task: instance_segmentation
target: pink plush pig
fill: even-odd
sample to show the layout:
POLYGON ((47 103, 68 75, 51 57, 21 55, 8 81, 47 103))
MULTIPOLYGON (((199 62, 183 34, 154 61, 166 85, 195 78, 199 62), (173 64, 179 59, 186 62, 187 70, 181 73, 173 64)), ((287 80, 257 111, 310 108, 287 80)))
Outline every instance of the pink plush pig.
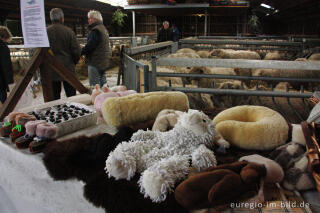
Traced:
POLYGON ((102 93, 104 91, 101 91, 98 84, 96 84, 95 87, 95 89, 93 89, 91 96, 92 103, 94 104, 96 96, 102 93))
POLYGON ((94 107, 96 110, 99 116, 102 116, 101 110, 101 106, 102 106, 105 100, 111 97, 119 97, 119 95, 115 92, 109 92, 105 93, 102 93, 96 96, 94 103, 94 107))
POLYGON ((128 95, 138 93, 134 90, 128 90, 124 91, 120 91, 116 92, 120 97, 127 96, 128 95))

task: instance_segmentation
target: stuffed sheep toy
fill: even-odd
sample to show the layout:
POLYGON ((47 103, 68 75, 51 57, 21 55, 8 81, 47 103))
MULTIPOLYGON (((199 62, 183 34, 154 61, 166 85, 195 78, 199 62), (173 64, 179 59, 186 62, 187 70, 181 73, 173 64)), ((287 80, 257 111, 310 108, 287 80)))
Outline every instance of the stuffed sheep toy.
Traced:
POLYGON ((117 146, 115 150, 110 153, 106 161, 106 165, 105 169, 108 176, 117 179, 125 179, 130 180, 136 172, 142 173, 139 182, 141 192, 147 197, 151 198, 153 202, 161 202, 165 200, 168 193, 173 191, 174 184, 180 180, 186 178, 189 170, 189 161, 192 160, 192 167, 200 171, 216 164, 216 159, 214 153, 210 149, 213 145, 213 139, 216 133, 213 127, 214 123, 204 114, 196 110, 189 110, 187 113, 183 113, 178 119, 178 123, 171 130, 166 132, 152 131, 146 131, 140 130, 134 134, 129 142, 123 142, 117 146))

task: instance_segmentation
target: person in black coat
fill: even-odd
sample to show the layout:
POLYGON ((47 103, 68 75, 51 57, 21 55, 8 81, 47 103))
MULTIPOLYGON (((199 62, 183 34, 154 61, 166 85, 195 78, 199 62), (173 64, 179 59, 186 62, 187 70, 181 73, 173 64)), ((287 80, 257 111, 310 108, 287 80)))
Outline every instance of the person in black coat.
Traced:
POLYGON ((168 21, 164 21, 163 23, 163 27, 159 30, 157 37, 157 42, 159 42, 172 41, 173 39, 173 35, 172 31, 169 27, 169 23, 168 21))
POLYGON ((9 84, 13 84, 13 76, 12 65, 10 55, 10 51, 8 47, 7 42, 11 40, 12 36, 8 28, 3 26, 0 26, 0 100, 2 104, 4 103, 7 98, 7 93, 9 90, 9 84))

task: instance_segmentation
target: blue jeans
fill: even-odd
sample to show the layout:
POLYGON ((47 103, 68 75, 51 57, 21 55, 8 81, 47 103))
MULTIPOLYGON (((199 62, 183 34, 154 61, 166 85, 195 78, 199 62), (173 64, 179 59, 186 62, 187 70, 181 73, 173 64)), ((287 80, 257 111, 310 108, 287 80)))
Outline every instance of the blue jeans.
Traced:
POLYGON ((101 88, 107 81, 106 80, 106 75, 105 77, 104 71, 101 71, 96 68, 96 67, 89 65, 88 64, 88 68, 89 82, 90 86, 94 86, 98 83, 101 88))
POLYGON ((5 89, 0 89, 0 100, 2 104, 4 103, 7 98, 7 90, 5 89))

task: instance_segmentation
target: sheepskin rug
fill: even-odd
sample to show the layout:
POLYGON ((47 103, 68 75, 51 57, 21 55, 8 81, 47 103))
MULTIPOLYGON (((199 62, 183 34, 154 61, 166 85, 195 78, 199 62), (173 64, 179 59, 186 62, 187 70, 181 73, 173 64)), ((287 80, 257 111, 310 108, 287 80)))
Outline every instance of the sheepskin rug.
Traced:
POLYGON ((116 149, 110 153, 107 160, 105 169, 107 174, 116 179, 125 179, 129 180, 134 176, 136 172, 141 174, 139 181, 141 192, 155 202, 160 202, 164 201, 169 193, 173 191, 174 184, 185 178, 189 170, 189 161, 192 160, 192 167, 200 171, 216 164, 215 154, 208 148, 212 148, 214 136, 218 134, 213 127, 211 119, 203 113, 196 110, 191 110, 179 116, 178 122, 172 130, 166 132, 150 131, 139 131, 134 134, 129 142, 124 142, 118 145, 116 149))
MULTIPOLYGON (((139 175, 134 176, 130 181, 124 180, 116 180, 113 178, 108 178, 108 175, 103 171, 99 171, 84 187, 84 197, 97 207, 101 207, 105 209, 106 213, 174 213, 188 213, 188 211, 179 205, 176 201, 173 194, 169 194, 164 202, 159 203, 155 203, 148 199, 144 198, 144 195, 140 193, 139 185, 137 183, 139 179, 139 175)), ((180 182, 175 185, 176 187, 180 182)))
POLYGON ((216 125, 217 131, 231 144, 243 149, 252 150, 271 150, 285 143, 288 138, 289 127, 285 119, 277 112, 269 108, 261 106, 256 106, 244 105, 227 109, 218 114, 213 120, 216 125))
POLYGON ((43 162, 49 173, 55 180, 64 180, 72 178, 76 178, 83 181, 90 179, 91 175, 100 170, 103 170, 106 158, 105 154, 113 150, 121 141, 130 139, 134 131, 130 128, 122 128, 113 136, 106 133, 89 137, 85 136, 81 136, 61 141, 54 141, 48 144, 44 152, 43 162))

